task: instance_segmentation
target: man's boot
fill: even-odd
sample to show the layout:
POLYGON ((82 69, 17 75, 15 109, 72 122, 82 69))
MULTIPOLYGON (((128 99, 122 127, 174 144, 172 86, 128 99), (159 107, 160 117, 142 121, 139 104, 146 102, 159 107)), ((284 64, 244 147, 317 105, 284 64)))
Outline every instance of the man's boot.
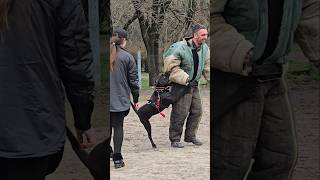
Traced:
POLYGON ((171 142, 171 147, 176 148, 183 148, 184 146, 182 143, 178 141, 173 141, 175 142, 171 142))
POLYGON ((191 138, 193 139, 186 139, 183 141, 190 143, 192 143, 197 146, 201 146, 203 143, 199 140, 195 138, 191 138))

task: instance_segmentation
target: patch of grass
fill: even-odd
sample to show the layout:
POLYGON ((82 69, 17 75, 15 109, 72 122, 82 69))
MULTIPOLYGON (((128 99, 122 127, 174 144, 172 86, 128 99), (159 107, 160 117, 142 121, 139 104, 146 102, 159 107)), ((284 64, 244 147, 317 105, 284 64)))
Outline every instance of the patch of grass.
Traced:
POLYGON ((149 89, 150 88, 149 83, 149 74, 144 72, 143 72, 141 74, 141 81, 142 85, 141 89, 146 90, 144 89, 149 89))
POLYGON ((294 60, 290 60, 289 63, 289 73, 302 72, 306 72, 310 70, 310 64, 308 64, 308 63, 304 61, 294 60))
POLYGON ((199 83, 201 84, 199 85, 207 85, 210 84, 206 81, 208 80, 205 80, 203 76, 202 76, 199 83))
POLYGON ((313 79, 319 81, 320 81, 320 73, 316 68, 312 66, 311 68, 310 75, 312 78, 313 79))
POLYGON ((305 76, 305 75, 309 76, 314 80, 320 81, 320 72, 311 64, 309 62, 296 60, 290 60, 289 63, 289 67, 288 76, 289 78, 293 78, 295 79, 299 77, 297 76, 305 76))

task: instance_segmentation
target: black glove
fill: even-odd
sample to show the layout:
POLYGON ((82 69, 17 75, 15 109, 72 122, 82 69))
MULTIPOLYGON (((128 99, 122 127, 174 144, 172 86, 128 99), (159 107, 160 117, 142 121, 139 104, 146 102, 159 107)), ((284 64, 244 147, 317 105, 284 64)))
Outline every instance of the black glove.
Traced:
POLYGON ((198 81, 192 81, 188 83, 188 86, 193 87, 199 86, 198 85, 198 81))

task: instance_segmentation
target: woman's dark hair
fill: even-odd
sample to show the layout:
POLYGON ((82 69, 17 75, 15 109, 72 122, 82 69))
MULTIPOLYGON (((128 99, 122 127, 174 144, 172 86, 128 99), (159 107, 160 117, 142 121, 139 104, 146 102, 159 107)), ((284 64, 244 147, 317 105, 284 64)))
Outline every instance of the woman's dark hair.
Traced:
POLYGON ((125 39, 126 38, 119 38, 119 36, 117 34, 113 34, 110 40, 110 70, 113 71, 113 69, 115 62, 117 58, 117 50, 121 44, 122 44, 125 39))
POLYGON ((8 27, 8 17, 10 6, 13 0, 0 0, 0 31, 6 30, 8 27))

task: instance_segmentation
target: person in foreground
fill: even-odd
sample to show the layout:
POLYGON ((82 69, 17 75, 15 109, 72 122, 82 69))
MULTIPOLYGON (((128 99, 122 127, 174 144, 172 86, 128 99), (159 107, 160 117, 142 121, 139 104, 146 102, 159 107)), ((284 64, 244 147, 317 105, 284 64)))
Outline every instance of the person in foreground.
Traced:
POLYGON ((1 0, 0 5, 0 127, 1 134, 0 139, 0 180, 44 180, 47 175, 55 171, 61 160, 64 148, 66 136, 65 107, 65 91, 72 108, 78 140, 83 149, 92 147, 95 143, 95 135, 90 123, 93 106, 93 96, 94 84, 92 66, 93 61, 89 39, 88 27, 80 1, 74 0, 55 0, 49 1, 27 0, 23 1, 1 0))
POLYGON ((280 0, 276 1, 268 0, 258 1, 214 0, 212 5, 213 9, 211 22, 213 33, 213 68, 213 113, 212 166, 213 170, 212 178, 216 180, 239 180, 244 178, 247 173, 247 180, 286 180, 291 179, 297 158, 297 150, 294 119, 287 91, 287 86, 284 80, 287 60, 286 56, 289 52, 294 39, 298 42, 307 57, 319 70, 320 60, 320 34, 319 17, 320 7, 319 0, 280 0), (252 165, 249 172, 250 163, 252 165))

